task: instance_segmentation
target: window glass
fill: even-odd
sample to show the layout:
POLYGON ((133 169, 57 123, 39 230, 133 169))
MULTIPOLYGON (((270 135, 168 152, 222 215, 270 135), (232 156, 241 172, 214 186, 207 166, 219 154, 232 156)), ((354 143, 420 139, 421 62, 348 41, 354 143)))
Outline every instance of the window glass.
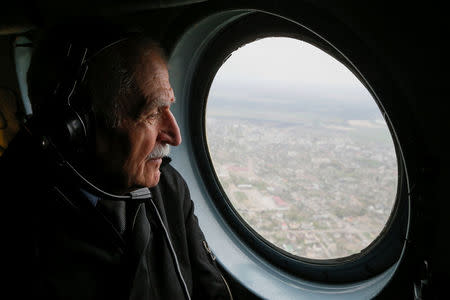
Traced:
POLYGON ((380 233, 388 221, 396 198, 397 184, 397 161, 393 141, 383 116, 371 95, 360 81, 341 63, 315 46, 296 39, 275 37, 262 39, 243 46, 234 52, 217 72, 209 92, 206 113, 206 134, 210 155, 218 178, 232 205, 249 226, 270 243, 296 256, 314 259, 330 259, 344 257, 357 253, 368 246, 380 233))

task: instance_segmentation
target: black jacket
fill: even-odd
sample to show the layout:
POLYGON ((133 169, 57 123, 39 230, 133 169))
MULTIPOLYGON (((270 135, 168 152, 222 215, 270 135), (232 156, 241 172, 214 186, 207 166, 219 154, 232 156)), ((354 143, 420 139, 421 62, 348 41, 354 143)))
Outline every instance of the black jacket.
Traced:
MULTIPOLYGON (((127 206, 127 219, 132 221, 124 235, 119 234, 111 220, 83 196, 75 182, 72 186, 63 175, 65 184, 24 185, 21 192, 16 180, 10 182, 7 206, 8 217, 3 218, 4 226, 8 227, 5 241, 7 252, 3 266, 8 262, 6 288, 13 290, 10 299, 109 299, 185 299, 181 274, 192 299, 230 299, 231 295, 224 279, 219 271, 194 214, 194 206, 185 182, 177 171, 168 163, 161 167, 161 178, 158 185, 151 189, 154 203, 164 224, 160 222, 154 206, 148 201, 127 206), (166 228, 178 262, 179 270, 169 244, 165 237, 164 228, 166 228)), ((22 175, 18 175, 23 182, 27 182, 27 163, 17 164, 1 163, 2 171, 12 168, 24 168, 22 175)), ((10 178, 2 177, 3 185, 10 178)))

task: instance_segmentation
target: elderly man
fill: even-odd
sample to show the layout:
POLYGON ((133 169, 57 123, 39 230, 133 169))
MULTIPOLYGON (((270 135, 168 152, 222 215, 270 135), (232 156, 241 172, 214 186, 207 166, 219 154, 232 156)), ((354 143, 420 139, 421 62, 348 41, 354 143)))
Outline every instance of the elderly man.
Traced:
MULTIPOLYGON (((60 299, 231 299, 231 294, 199 227, 187 186, 180 175, 171 165, 168 156, 169 145, 176 146, 181 143, 180 131, 170 108, 175 101, 163 50, 151 39, 141 36, 120 37, 101 44, 97 38, 90 40, 83 35, 62 41, 53 34, 41 40, 36 47, 28 75, 30 96, 35 114, 24 132, 19 135, 2 158, 10 168, 21 168, 21 182, 28 178, 28 188, 23 190, 15 201, 24 221, 17 228, 21 238, 12 239, 9 243, 19 247, 12 255, 20 253, 19 276, 25 277, 27 291, 17 290, 20 299, 24 293, 31 293, 31 298, 60 299), (79 136, 73 141, 63 134, 79 136), (69 86, 68 92, 64 94, 64 86, 69 86), (14 158, 21 163, 13 165, 14 158)), ((18 183, 10 178, 11 188, 18 183)))

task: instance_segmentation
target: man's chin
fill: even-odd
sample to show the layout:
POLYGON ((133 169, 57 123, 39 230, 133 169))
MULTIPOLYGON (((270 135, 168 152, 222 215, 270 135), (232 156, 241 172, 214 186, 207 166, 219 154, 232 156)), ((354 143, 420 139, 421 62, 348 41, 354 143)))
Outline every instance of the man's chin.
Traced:
POLYGON ((147 187, 151 188, 152 187, 156 186, 159 182, 160 178, 160 174, 161 174, 159 169, 154 172, 154 173, 148 181, 148 183, 147 187))
POLYGON ((159 169, 163 160, 160 158, 158 159, 154 159, 147 162, 145 179, 145 183, 147 187, 152 187, 156 186, 159 182, 161 173, 159 169))

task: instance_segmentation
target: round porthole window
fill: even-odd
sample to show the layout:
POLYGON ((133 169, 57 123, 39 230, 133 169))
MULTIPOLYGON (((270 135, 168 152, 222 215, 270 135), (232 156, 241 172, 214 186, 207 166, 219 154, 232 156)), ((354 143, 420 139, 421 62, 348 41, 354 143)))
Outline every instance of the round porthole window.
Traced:
POLYGON ((274 246, 298 257, 323 260, 347 257, 359 253, 373 242, 380 234, 387 223, 395 204, 398 176, 396 151, 389 129, 379 108, 369 92, 353 73, 333 57, 307 42, 291 38, 275 37, 261 39, 245 45, 233 52, 220 68, 214 78, 208 96, 206 111, 206 135, 210 156, 220 183, 234 209, 253 230, 274 246))
POLYGON ((271 15, 255 13, 237 19, 213 33, 190 60, 188 89, 189 105, 184 107, 192 149, 201 186, 211 205, 240 242, 261 258, 264 263, 302 278, 326 282, 349 282, 370 278, 384 271, 396 262, 401 253, 409 215, 407 185, 402 156, 395 129, 389 119, 391 99, 380 99, 377 91, 390 87, 370 77, 380 78, 377 68, 373 64, 368 73, 358 70, 358 59, 370 56, 358 56, 355 50, 347 56, 331 43, 303 26, 271 15), (356 60, 351 61, 352 55, 357 55, 356 60))

